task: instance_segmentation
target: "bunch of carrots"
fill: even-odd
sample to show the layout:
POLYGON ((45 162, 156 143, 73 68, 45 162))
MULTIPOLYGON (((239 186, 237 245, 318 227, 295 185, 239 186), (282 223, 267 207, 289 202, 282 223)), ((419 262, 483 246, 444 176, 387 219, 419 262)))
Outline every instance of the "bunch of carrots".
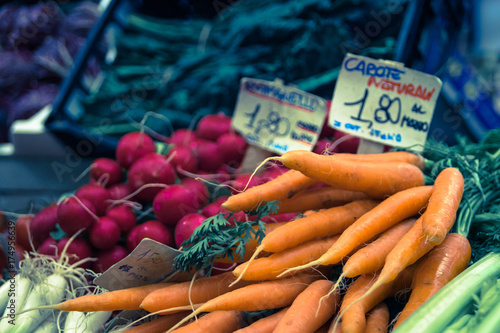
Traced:
MULTIPOLYGON (((462 174, 456 168, 446 168, 436 178, 433 185, 425 185, 423 170, 426 166, 421 156, 407 152, 392 152, 370 155, 335 154, 327 156, 304 151, 292 151, 271 159, 281 162, 290 170, 271 181, 231 196, 223 205, 229 212, 250 211, 264 202, 279 200, 278 214, 289 212, 308 212, 299 219, 266 225, 266 234, 261 242, 247 242, 245 258, 231 258, 238 264, 234 270, 219 275, 202 277, 184 282, 156 284, 77 298, 49 307, 57 310, 86 312, 143 309, 158 318, 135 326, 130 325, 120 330, 131 332, 383 332, 398 326, 422 304, 468 266, 471 254, 470 244, 465 236, 450 232, 463 194, 464 182, 462 174), (408 299, 401 313, 390 323, 390 312, 385 300, 395 296, 404 296, 408 299), (251 323, 244 319, 244 313, 249 311, 264 311, 261 318, 251 323), (341 269, 341 274, 333 275, 334 269, 341 269), (320 182, 328 186, 312 187, 320 182)), ((216 260, 223 262, 231 261, 227 256, 216 260)))

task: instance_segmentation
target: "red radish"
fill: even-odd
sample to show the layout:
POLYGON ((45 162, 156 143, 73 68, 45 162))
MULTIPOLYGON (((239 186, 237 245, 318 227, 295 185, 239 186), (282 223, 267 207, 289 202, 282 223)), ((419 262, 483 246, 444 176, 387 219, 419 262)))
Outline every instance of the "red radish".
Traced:
MULTIPOLYGON (((76 237, 68 246, 66 252, 69 257, 69 263, 73 264, 77 262, 86 258, 92 258, 92 249, 88 242, 80 237, 76 237)), ((60 256, 65 246, 69 239, 69 237, 62 237, 57 243, 57 255, 60 256)), ((89 260, 78 267, 86 268, 90 268, 92 264, 89 260)))
POLYGON ((207 203, 209 199, 209 192, 206 186, 203 182, 203 181, 192 178, 185 178, 181 181, 181 185, 183 185, 187 188, 191 190, 195 195, 195 196, 198 200, 199 207, 205 206, 207 203))
POLYGON ((30 225, 30 232, 32 236, 35 248, 37 248, 50 236, 50 232, 55 231, 57 222, 57 213, 58 209, 57 205, 51 205, 46 207, 41 210, 34 216, 32 221, 30 225))
POLYGON ((114 160, 109 158, 98 158, 91 163, 90 175, 92 179, 96 181, 104 181, 105 187, 109 187, 122 181, 122 170, 120 164, 114 160))
POLYGON ((241 192, 249 188, 262 184, 263 182, 260 176, 254 175, 248 174, 250 173, 246 173, 240 175, 234 179, 231 183, 231 186, 235 189, 231 191, 233 192, 233 194, 241 192))
POLYGON ((278 165, 274 164, 264 170, 260 176, 262 182, 266 182, 276 178, 277 177, 288 171, 288 168, 278 165))
POLYGON ((91 244, 96 248, 102 250, 111 248, 117 244, 119 240, 121 232, 119 225, 112 219, 108 217, 102 217, 94 223, 90 230, 89 235, 89 239, 91 244))
POLYGON ((169 138, 167 138, 166 143, 176 146, 186 146, 192 141, 197 138, 195 132, 189 129, 177 129, 171 134, 169 138))
POLYGON ((223 163, 227 164, 235 168, 240 164, 245 154, 247 147, 247 143, 244 138, 240 135, 236 133, 228 133, 221 135, 217 141, 217 145, 222 153, 223 159, 223 163))
POLYGON ((130 245, 133 250, 144 238, 149 238, 156 241, 171 247, 174 247, 174 241, 172 233, 167 227, 160 222, 156 220, 149 220, 133 228, 131 232, 133 234, 135 229, 135 237, 130 241, 130 245))
POLYGON ((333 139, 335 144, 339 151, 339 152, 346 153, 350 153, 354 154, 357 153, 358 145, 359 147, 360 138, 337 130, 334 135, 333 139))
MULTIPOLYGON (((185 146, 175 146, 168 152, 167 156, 167 160, 170 160, 173 165, 175 166, 176 170, 179 169, 196 174, 198 166, 198 161, 196 156, 192 149, 185 146)), ((180 177, 184 177, 183 173, 178 173, 180 177)))
POLYGON ((130 132, 132 133, 125 134, 118 142, 116 149, 116 160, 123 168, 128 169, 136 161, 143 156, 147 154, 156 152, 156 148, 154 140, 149 136, 145 133, 141 132, 130 132))
POLYGON ((126 242, 126 247, 129 252, 133 251, 138 243, 136 243, 136 237, 138 230, 139 225, 137 225, 129 231, 127 235, 126 242))
POLYGON ((223 162, 223 157, 220 150, 218 145, 212 141, 204 140, 198 140, 196 146, 194 149, 198 160, 198 169, 210 172, 213 172, 220 168, 223 162))
MULTIPOLYGON (((241 211, 233 214, 234 216, 234 218, 231 216, 228 217, 227 220, 230 224, 230 225, 235 226, 235 220, 239 222, 243 222, 247 221, 247 216, 245 212, 241 211)), ((229 213, 229 211, 221 207, 220 212, 221 213, 226 214, 224 213, 229 213)))
MULTIPOLYGON (((130 185, 125 183, 121 183, 110 186, 108 190, 110 197, 110 199, 114 201, 123 199, 132 193, 133 193, 133 191, 130 185)), ((132 201, 133 198, 128 199, 132 201)))
POLYGON ((59 225, 66 234, 70 236, 77 232, 79 230, 83 228, 87 229, 90 228, 96 219, 95 213, 95 209, 91 202, 85 199, 77 199, 73 197, 68 197, 61 201, 58 206, 57 216, 59 225))
POLYGON ((51 237, 48 237, 39 247, 37 250, 38 253, 50 256, 54 256, 56 255, 57 241, 51 237))
POLYGON ((289 222, 297 217, 297 213, 285 213, 287 214, 283 214, 268 216, 263 216, 261 220, 266 223, 289 222))
POLYGON ((231 175, 230 171, 228 171, 227 165, 222 165, 215 173, 215 177, 212 179, 220 183, 223 183, 231 179, 232 176, 231 175))
POLYGON ((176 223, 185 215, 196 212, 199 208, 199 204, 194 193, 183 185, 173 185, 159 192, 154 199, 153 204, 153 210, 158 220, 168 227, 175 227, 176 223))
POLYGON ((174 233, 175 243, 178 249, 184 241, 190 237, 195 229, 202 224, 206 217, 200 214, 196 213, 188 214, 181 218, 175 227, 174 233))
POLYGON ((131 166, 128 175, 128 182, 134 192, 140 188, 143 189, 134 196, 138 199, 144 201, 152 201, 157 193, 159 193, 164 187, 157 186, 151 187, 141 188, 147 184, 152 184, 152 183, 169 185, 170 184, 174 184, 176 180, 176 173, 172 164, 162 154, 152 153, 142 157, 131 166))
POLYGON ((215 141, 222 135, 229 132, 231 128, 231 122, 232 118, 221 112, 220 113, 207 115, 200 119, 197 125, 196 131, 196 135, 201 138, 213 141, 215 141))
POLYGON ((126 205, 119 205, 121 206, 116 206, 109 209, 105 216, 110 218, 116 222, 122 232, 126 232, 132 229, 136 224, 136 216, 131 207, 126 205))
POLYGON ((203 215, 206 217, 210 217, 216 215, 221 212, 221 205, 226 201, 228 197, 227 196, 223 196, 218 198, 211 203, 208 204, 202 208, 201 213, 203 215))
POLYGON ((22 215, 17 218, 15 225, 15 243, 25 249, 29 250, 33 250, 32 247, 31 242, 33 242, 33 236, 30 231, 30 226, 35 215, 22 215))
POLYGON ((333 143, 330 139, 322 138, 323 139, 319 139, 314 147, 313 152, 317 154, 330 155, 333 153, 337 153, 341 151, 340 150, 338 146, 335 146, 332 150, 333 143))
POLYGON ((126 257, 129 253, 123 246, 116 245, 110 249, 104 250, 99 251, 96 255, 97 259, 93 264, 93 271, 97 273, 102 273, 109 269, 112 266, 118 262, 126 257))
POLYGON ((100 185, 96 184, 87 184, 82 186, 75 192, 75 196, 81 199, 85 199, 92 203, 95 209, 96 214, 99 216, 104 216, 111 202, 109 191, 100 185))

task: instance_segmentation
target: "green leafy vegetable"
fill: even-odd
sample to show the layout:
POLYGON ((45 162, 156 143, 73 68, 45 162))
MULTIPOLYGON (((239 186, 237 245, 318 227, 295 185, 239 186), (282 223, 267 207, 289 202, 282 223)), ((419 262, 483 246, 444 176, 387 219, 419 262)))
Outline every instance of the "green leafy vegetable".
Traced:
POLYGON ((262 221, 262 217, 276 213, 278 208, 278 201, 262 202, 257 210, 247 213, 254 219, 244 222, 236 221, 232 212, 218 214, 205 220, 182 245, 184 252, 176 257, 174 266, 178 270, 187 271, 194 267, 197 270, 205 270, 206 274, 210 276, 213 265, 215 259, 227 256, 232 260, 236 254, 242 259, 245 254, 245 246, 251 238, 255 239, 260 243, 265 235, 265 222, 262 221), (228 220, 232 218, 236 222, 234 227, 228 220))

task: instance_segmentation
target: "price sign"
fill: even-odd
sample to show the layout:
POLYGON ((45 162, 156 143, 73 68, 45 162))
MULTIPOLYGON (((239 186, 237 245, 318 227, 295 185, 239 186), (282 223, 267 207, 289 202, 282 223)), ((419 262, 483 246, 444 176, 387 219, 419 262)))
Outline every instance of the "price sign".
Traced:
POLYGON ((239 131, 246 139, 248 143, 253 144, 270 151, 281 154, 291 150, 312 150, 317 140, 323 125, 326 113, 326 103, 324 99, 296 88, 283 85, 279 80, 274 82, 247 78, 242 78, 240 85, 240 89, 236 106, 232 120, 232 127, 239 131))
POLYGON ((412 146, 415 150, 422 150, 426 140, 435 106, 442 84, 439 78, 431 75, 407 68, 403 64, 391 61, 377 60, 357 55, 347 54, 343 62, 336 85, 332 101, 329 122, 330 126, 345 132, 373 141, 393 146, 406 147, 412 146))

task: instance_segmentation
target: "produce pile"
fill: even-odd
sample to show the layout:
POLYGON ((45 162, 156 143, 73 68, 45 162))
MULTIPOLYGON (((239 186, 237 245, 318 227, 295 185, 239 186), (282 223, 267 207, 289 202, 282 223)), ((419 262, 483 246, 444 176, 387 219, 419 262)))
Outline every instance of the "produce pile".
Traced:
MULTIPOLYGON (((40 2, 36 4, 20 4, 23 2, 10 2, 0 8, 0 142, 6 142, 8 130, 14 120, 19 119, 27 119, 40 110, 54 101, 57 95, 62 79, 68 75, 71 70, 76 55, 85 42, 88 33, 100 14, 97 4, 91 1, 83 1, 62 6, 55 2, 40 2)), ((95 77, 99 71, 95 62, 84 75, 91 77, 95 77)))

